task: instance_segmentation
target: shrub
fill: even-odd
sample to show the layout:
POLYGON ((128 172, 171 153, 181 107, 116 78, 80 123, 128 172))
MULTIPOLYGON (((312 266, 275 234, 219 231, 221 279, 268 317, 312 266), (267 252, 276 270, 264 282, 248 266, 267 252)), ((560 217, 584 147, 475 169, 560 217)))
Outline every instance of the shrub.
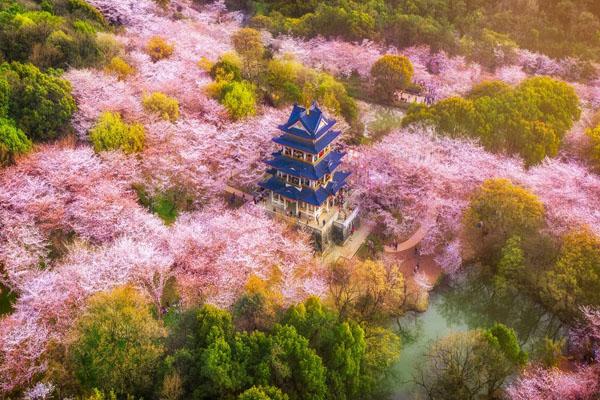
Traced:
POLYGON ((225 107, 232 118, 236 120, 245 117, 255 115, 256 111, 256 99, 254 86, 250 83, 245 81, 239 82, 234 81, 227 84, 222 88, 220 96, 221 102, 225 107))
POLYGON ((118 113, 106 112, 100 116, 100 118, 90 132, 90 138, 96 152, 114 150, 121 150, 126 153, 140 152, 143 148, 145 136, 144 127, 140 124, 126 124, 118 113))
POLYGON ((249 389, 245 391, 238 396, 238 400, 288 400, 289 396, 276 387, 270 386, 254 386, 249 389))
POLYGON ((592 165, 596 170, 600 171, 600 126, 593 129, 589 129, 586 131, 586 135, 590 141, 588 149, 588 157, 592 165))
POLYGON ((10 86, 8 82, 4 79, 0 78, 0 118, 3 118, 7 116, 9 111, 10 93, 10 86))
POLYGON ((107 72, 117 76, 119 80, 124 80, 130 75, 135 74, 135 68, 130 65, 124 60, 120 57, 117 56, 112 58, 110 62, 105 68, 107 72))
POLYGON ((33 65, 15 62, 0 64, 0 79, 5 78, 10 84, 9 109, 8 116, 15 121, 16 125, 27 134, 29 138, 41 140, 56 138, 63 130, 70 120, 72 115, 76 110, 76 105, 71 93, 71 86, 69 82, 56 76, 55 71, 43 72, 33 65))
POLYGON ((154 0, 155 3, 162 8, 166 10, 168 7, 170 3, 170 0, 154 0))
POLYGON ((4 118, 0 118, 0 166, 12 163, 15 155, 26 153, 31 149, 32 144, 28 137, 20 129, 14 126, 13 122, 4 118))
POLYGON ((559 256, 554 266, 543 275, 544 288, 542 296, 548 306, 564 320, 574 320, 581 316, 581 306, 600 307, 600 293, 598 289, 600 285, 600 237, 588 228, 581 228, 567 234, 563 239, 559 256))
POLYGON ((153 36, 148 42, 146 46, 146 52, 151 58, 154 62, 170 57, 174 51, 174 46, 166 42, 162 37, 158 36, 153 36))
POLYGON ((155 92, 151 94, 143 97, 143 105, 145 110, 152 113, 160 115, 162 119, 174 122, 179 118, 179 104, 177 99, 170 97, 163 93, 159 92, 155 92))
POLYGON ((96 41, 98 48, 99 54, 102 59, 102 63, 108 63, 115 57, 120 56, 123 52, 123 45, 116 39, 114 35, 104 32, 98 32, 96 35, 96 41))
POLYGON ((374 82, 374 87, 377 97, 385 101, 393 101, 396 91, 409 87, 412 79, 414 71, 413 67, 409 59, 403 56, 393 55, 384 55, 373 65, 370 72, 374 82))
POLYGON ((210 70, 210 74, 213 79, 217 81, 237 81, 241 80, 242 61, 236 53, 224 53, 219 59, 216 63, 211 66, 210 70))

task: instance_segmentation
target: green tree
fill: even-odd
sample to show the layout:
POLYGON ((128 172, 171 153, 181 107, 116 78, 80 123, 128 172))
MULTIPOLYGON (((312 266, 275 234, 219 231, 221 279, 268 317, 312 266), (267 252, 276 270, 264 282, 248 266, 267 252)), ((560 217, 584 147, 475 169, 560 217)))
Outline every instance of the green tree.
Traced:
POLYGON ((384 55, 375 62, 371 69, 371 76, 374 81, 374 89, 378 98, 384 101, 393 101, 396 92, 407 87, 411 83, 414 71, 413 67, 409 59, 403 56, 393 55, 384 55))
POLYGON ((242 72, 243 65, 242 61, 236 53, 224 53, 216 63, 212 65, 209 72, 212 78, 216 81, 224 81, 228 82, 233 81, 241 81, 242 77, 242 72))
POLYGON ((463 40, 464 50, 470 58, 479 62, 489 68, 494 69, 503 65, 514 63, 516 60, 518 45, 511 39, 509 35, 503 34, 484 28, 477 40, 463 40))
POLYGON ((600 126, 593 129, 586 130, 586 135, 589 141, 589 145, 587 151, 587 155, 593 167, 598 171, 600 171, 600 126))
POLYGON ((515 88, 498 81, 485 82, 474 87, 465 99, 456 97, 442 100, 430 107, 421 105, 411 107, 403 121, 404 126, 416 123, 426 123, 437 127, 439 132, 453 136, 463 136, 476 138, 490 151, 520 155, 528 166, 539 163, 546 157, 556 156, 566 133, 580 116, 579 103, 573 87, 548 77, 528 78, 515 88))
POLYGON ((71 93, 71 86, 69 82, 56 76, 52 71, 48 73, 41 72, 38 68, 30 64, 26 65, 15 62, 0 64, 0 80, 4 79, 10 84, 10 91, 8 117, 14 120, 18 128, 25 132, 30 139, 37 140, 51 139, 57 137, 65 128, 76 109, 76 105, 71 93))
POLYGON ((320 357, 309 346, 308 339, 298 334, 292 326, 282 326, 276 325, 270 338, 270 352, 268 359, 271 371, 271 381, 289 395, 291 400, 324 400, 327 394, 326 377, 326 370, 320 357))
POLYGON ((521 187, 515 186, 507 179, 490 179, 485 181, 473 196, 463 216, 463 233, 466 247, 465 252, 467 257, 478 257, 495 265, 500 255, 500 251, 510 237, 517 235, 523 237, 536 233, 544 225, 544 207, 537 197, 521 187))
POLYGON ((377 327, 365 322, 364 327, 324 306, 318 298, 309 298, 303 303, 290 307, 282 319, 282 323, 292 326, 303 336, 309 340, 310 345, 322 359, 327 371, 328 398, 337 399, 372 398, 382 396, 387 388, 388 379, 392 376, 391 367, 399 359, 400 345, 399 337, 388 329, 377 327))
POLYGON ((238 400, 289 400, 289 397, 287 395, 277 388, 272 386, 253 386, 253 387, 245 391, 237 397, 238 400))
POLYGON ((364 331, 359 325, 352 321, 340 321, 338 315, 325 307, 318 298, 313 297, 298 305, 291 307, 286 313, 282 321, 286 325, 293 326, 301 335, 310 340, 310 345, 322 359, 327 369, 327 385, 329 392, 329 398, 344 399, 361 398, 361 381, 363 373, 361 366, 366 350, 366 344, 364 331))
POLYGON ((520 103, 528 106, 521 109, 522 114, 524 118, 530 121, 541 121, 555 131, 561 141, 564 136, 572 127, 575 121, 580 118, 581 112, 579 105, 579 99, 573 87, 566 83, 546 76, 528 78, 515 89, 520 103))
POLYGON ((245 78, 255 81, 259 76, 264 67, 263 67, 266 50, 262 40, 260 32, 251 28, 242 28, 233 34, 231 39, 236 52, 242 57, 243 63, 243 69, 245 78))
MULTIPOLYGON (((507 357, 505 350, 511 349, 512 338, 505 342, 500 340, 490 332, 476 330, 467 332, 452 334, 435 342, 429 349, 425 356, 422 364, 417 368, 416 383, 421 387, 426 398, 430 400, 449 400, 462 399, 466 400, 485 399, 494 400, 500 395, 500 389, 505 380, 509 376, 517 369, 518 365, 507 357)), ((503 340, 505 335, 499 335, 503 340)), ((502 327, 501 331, 506 332, 502 327)))
POLYGON ((308 340, 297 333, 293 327, 277 325, 267 334, 258 331, 250 332, 235 332, 230 312, 206 305, 182 320, 181 328, 176 331, 176 336, 169 340, 172 354, 169 358, 170 369, 175 370, 181 376, 186 393, 192 398, 203 399, 234 397, 253 386, 276 386, 288 395, 290 399, 324 399, 326 391, 326 371, 319 356, 309 346, 308 340))
POLYGON ((517 236, 512 236, 507 241, 501 250, 501 256, 496 269, 496 273, 494 277, 494 284, 496 288, 504 292, 505 292, 513 288, 515 283, 524 275, 524 264, 525 258, 521 243, 521 237, 517 236))
POLYGON ((283 295, 278 291, 273 289, 268 281, 261 279, 255 275, 251 275, 246 284, 244 292, 233 305, 233 314, 236 325, 239 329, 250 331, 255 330, 267 330, 273 326, 279 313, 283 306, 283 295))
POLYGON ((0 78, 0 118, 4 118, 8 116, 10 103, 10 92, 11 88, 7 80, 3 78, 0 78))
POLYGON ((152 317, 149 304, 143 296, 130 287, 120 287, 108 292, 98 293, 89 299, 86 311, 79 317, 72 334, 73 339, 70 349, 70 358, 74 372, 82 387, 89 390, 97 388, 107 392, 113 390, 118 394, 125 394, 129 393, 144 394, 153 386, 153 376, 163 351, 162 340, 164 333, 161 323, 152 317))
POLYGON ((277 107, 288 104, 301 101, 302 95, 299 80, 304 71, 304 67, 296 61, 291 60, 274 59, 269 61, 267 68, 267 74, 266 79, 269 89, 266 94, 274 105, 277 107))
POLYGON ((366 260, 366 261, 354 263, 348 262, 333 263, 330 267, 326 276, 332 303, 342 318, 356 320, 360 322, 379 323, 384 323, 390 319, 403 315, 409 302, 407 288, 405 280, 397 265, 387 265, 379 261, 366 260))
POLYGON ((486 338, 491 345, 500 350, 511 363, 515 365, 524 365, 527 361, 527 355, 521 348, 516 334, 514 330, 501 323, 495 323, 493 326, 485 331, 486 338))
POLYGON ((230 116, 235 120, 254 115, 256 114, 256 100, 255 89, 253 85, 246 81, 238 82, 234 81, 224 85, 220 93, 220 101, 227 110, 230 116))
POLYGON ((144 95, 142 101, 143 106, 145 110, 151 113, 159 115, 164 120, 176 122, 179 117, 179 102, 175 98, 167 96, 167 95, 161 92, 154 92, 149 95, 144 95))
POLYGON ((543 296, 547 305, 564 319, 571 320, 580 316, 580 307, 585 305, 594 306, 600 305, 600 293, 598 289, 600 285, 600 238, 588 229, 584 228, 567 234, 563 241, 559 257, 554 266, 546 272, 543 281, 544 290, 543 296))
POLYGON ((11 164, 14 160, 14 156, 26 153, 30 151, 32 147, 32 143, 29 139, 19 128, 15 127, 13 122, 4 118, 0 117, 0 166, 11 164))
POLYGON ((117 76, 119 80, 125 80, 128 76, 132 75, 136 72, 135 68, 130 65, 122 58, 118 56, 114 56, 116 57, 112 57, 110 61, 105 68, 105 71, 112 74, 117 76))
POLYGON ((121 150, 126 153, 138 152, 142 150, 144 145, 145 135, 144 127, 140 124, 128 124, 124 122, 119 113, 105 112, 100 117, 96 124, 90 131, 90 139, 96 152, 115 150, 121 150))
POLYGON ((511 92, 513 90, 512 86, 505 82, 497 80, 492 80, 490 81, 485 81, 475 85, 472 87, 467 96, 468 99, 473 100, 478 99, 482 97, 494 97, 511 92))
POLYGON ((166 41, 165 39, 159 36, 154 36, 149 39, 146 45, 146 53, 151 57, 152 61, 156 62, 163 59, 169 58, 173 54, 174 50, 174 46, 166 41))

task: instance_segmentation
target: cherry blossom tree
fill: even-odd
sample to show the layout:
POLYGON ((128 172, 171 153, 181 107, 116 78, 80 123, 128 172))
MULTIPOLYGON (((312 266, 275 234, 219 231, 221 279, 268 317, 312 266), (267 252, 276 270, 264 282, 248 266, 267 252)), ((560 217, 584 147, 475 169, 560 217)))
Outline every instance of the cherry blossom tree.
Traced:
POLYGON ((595 399, 600 393, 600 310, 584 306, 583 311, 584 319, 571 332, 569 336, 571 350, 575 356, 584 356, 584 360, 572 372, 559 369, 545 369, 537 367, 530 368, 506 390, 511 400, 578 400, 595 399), (591 354, 593 358, 585 360, 586 354, 591 354))
POLYGON ((305 287, 298 279, 298 273, 304 266, 306 275, 310 276, 313 263, 307 237, 300 232, 294 232, 266 217, 262 209, 249 205, 239 210, 230 211, 223 209, 212 209, 188 215, 178 221, 173 228, 170 243, 175 259, 175 270, 181 284, 189 291, 202 290, 219 305, 230 305, 251 274, 267 280, 273 271, 282 276, 281 288, 286 298, 302 298, 306 293, 319 294, 312 291, 309 286, 305 287))
POLYGON ((484 180, 495 177, 504 177, 527 188, 540 197, 546 206, 548 227, 557 235, 579 225, 587 225, 600 235, 600 177, 591 173, 583 166, 573 161, 549 160, 529 170, 525 170, 521 160, 488 153, 474 142, 438 136, 431 129, 419 127, 390 134, 379 143, 370 147, 360 147, 348 153, 348 164, 353 173, 352 177, 355 201, 374 217, 385 223, 389 232, 400 235, 411 229, 415 223, 423 224, 429 229, 421 248, 428 254, 438 254, 437 258, 449 271, 454 270, 459 263, 458 254, 459 244, 455 241, 460 227, 462 212, 467 205, 471 194, 484 180), (396 214, 401 211, 404 218, 400 221, 396 214))
POLYGON ((600 390, 599 384, 600 380, 600 375, 597 368, 589 367, 585 367, 573 372, 569 372, 556 369, 547 370, 538 368, 532 368, 527 371, 510 386, 507 390, 508 397, 512 400, 591 400, 595 398, 600 390))

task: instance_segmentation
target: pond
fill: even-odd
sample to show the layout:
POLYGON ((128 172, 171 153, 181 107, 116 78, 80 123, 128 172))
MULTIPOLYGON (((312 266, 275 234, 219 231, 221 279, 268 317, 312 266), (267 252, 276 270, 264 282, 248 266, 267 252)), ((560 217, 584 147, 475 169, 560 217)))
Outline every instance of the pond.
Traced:
POLYGON ((393 400, 415 399, 412 378, 417 366, 423 361, 423 356, 432 342, 451 333, 489 327, 498 321, 516 330, 519 341, 526 351, 532 352, 546 336, 556 338, 562 334, 561 324, 540 306, 524 296, 516 295, 499 295, 485 278, 471 273, 443 283, 430 294, 429 306, 426 312, 406 315, 400 321, 403 344, 400 360, 395 367, 396 376, 393 400))

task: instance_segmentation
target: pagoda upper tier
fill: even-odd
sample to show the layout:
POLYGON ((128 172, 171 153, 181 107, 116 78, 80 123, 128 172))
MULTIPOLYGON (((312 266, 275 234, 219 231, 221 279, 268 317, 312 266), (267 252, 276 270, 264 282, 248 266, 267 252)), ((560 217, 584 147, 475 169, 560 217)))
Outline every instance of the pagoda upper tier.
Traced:
POLYGON ((337 121, 326 118, 315 101, 308 110, 296 104, 295 104, 287 122, 278 127, 284 134, 273 139, 275 143, 302 151, 310 154, 317 155, 326 149, 342 132, 331 130, 337 121))

